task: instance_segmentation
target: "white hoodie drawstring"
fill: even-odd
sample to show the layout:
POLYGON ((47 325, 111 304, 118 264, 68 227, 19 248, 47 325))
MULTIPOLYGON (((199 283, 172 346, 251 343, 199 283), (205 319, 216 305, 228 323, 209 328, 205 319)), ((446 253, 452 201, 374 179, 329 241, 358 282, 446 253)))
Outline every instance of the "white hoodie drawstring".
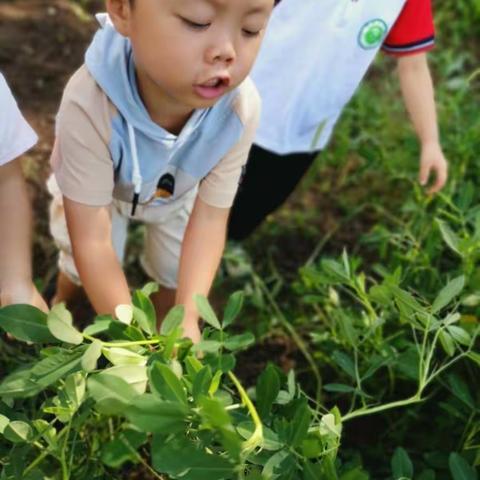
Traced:
POLYGON ((130 147, 132 158, 132 162, 133 169, 132 176, 132 180, 134 187, 134 193, 132 201, 132 205, 131 216, 135 215, 136 208, 138 204, 143 181, 141 174, 139 162, 136 142, 134 130, 133 126, 129 123, 127 123, 128 129, 130 147))

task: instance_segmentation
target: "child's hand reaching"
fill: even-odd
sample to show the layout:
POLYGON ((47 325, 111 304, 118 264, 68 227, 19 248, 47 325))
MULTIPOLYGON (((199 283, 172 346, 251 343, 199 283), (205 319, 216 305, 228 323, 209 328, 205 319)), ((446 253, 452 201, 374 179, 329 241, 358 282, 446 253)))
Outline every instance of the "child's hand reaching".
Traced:
POLYGON ((201 337, 201 332, 198 323, 198 319, 190 319, 186 318, 183 323, 182 328, 183 326, 183 336, 191 339, 194 344, 200 343, 201 337))
POLYGON ((0 305, 5 306, 15 304, 29 304, 41 310, 46 313, 49 311, 48 306, 35 287, 32 282, 12 282, 12 283, 4 286, 0 294, 0 305))
POLYGON ((431 175, 435 173, 435 183, 428 189, 427 193, 432 194, 436 193, 444 187, 448 177, 448 165, 440 145, 438 142, 430 142, 422 145, 420 164, 419 181, 422 186, 427 185, 431 175))

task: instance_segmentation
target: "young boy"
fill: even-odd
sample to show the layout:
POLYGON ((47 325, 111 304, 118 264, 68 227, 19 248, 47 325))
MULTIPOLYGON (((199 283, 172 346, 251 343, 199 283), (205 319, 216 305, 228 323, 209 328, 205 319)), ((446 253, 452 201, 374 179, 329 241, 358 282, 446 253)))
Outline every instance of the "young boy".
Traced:
POLYGON ((436 177, 428 193, 438 192, 447 180, 447 165, 439 141, 433 87, 425 53, 434 46, 434 27, 432 17, 431 0, 324 0, 281 0, 273 14, 252 75, 262 100, 262 115, 254 146, 251 151, 246 173, 233 207, 229 223, 229 238, 243 240, 272 212, 285 201, 313 162, 319 151, 326 147, 336 122, 380 49, 398 58, 398 72, 404 100, 421 144, 419 181, 425 186, 433 173, 436 177), (275 171, 275 183, 269 180, 275 171))
POLYGON ((18 157, 32 147, 37 141, 36 135, 21 114, 3 75, 0 72, 0 219, 2 226, 0 238, 0 305, 5 306, 10 304, 21 303, 31 304, 47 312, 47 306, 32 283, 30 243, 31 215, 30 204, 18 157))
POLYGON ((53 197, 51 209, 51 231, 60 249, 60 271, 54 303, 67 300, 80 281, 97 313, 114 313, 117 305, 131 303, 130 292, 120 263, 124 247, 126 226, 131 217, 146 223, 145 253, 142 259, 144 270, 163 287, 155 302, 162 314, 174 303, 185 305, 184 333, 195 341, 199 340, 198 315, 193 299, 194 294, 208 294, 224 248, 226 223, 259 118, 259 98, 250 80, 246 79, 257 53, 274 1, 267 0, 107 0, 108 15, 100 18, 102 24, 86 54, 85 63, 74 75, 66 87, 57 119, 56 140, 52 157, 54 176, 48 183, 53 197))

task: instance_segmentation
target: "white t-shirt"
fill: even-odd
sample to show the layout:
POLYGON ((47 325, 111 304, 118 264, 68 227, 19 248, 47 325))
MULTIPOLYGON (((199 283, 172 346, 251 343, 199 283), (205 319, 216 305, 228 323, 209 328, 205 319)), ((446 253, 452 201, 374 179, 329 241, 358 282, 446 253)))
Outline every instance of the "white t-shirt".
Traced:
POLYGON ((262 110, 260 126, 254 143, 263 148, 281 154, 316 151, 324 148, 343 109, 354 93, 379 49, 385 46, 401 22, 403 30, 410 33, 390 49, 394 54, 425 50, 433 44, 430 0, 281 0, 272 15, 257 59, 251 75, 260 93, 262 101, 262 110))
POLYGON ((0 72, 0 166, 5 164, 23 154, 37 142, 37 136, 33 130, 23 117, 19 109, 10 89, 7 84, 5 79, 0 72))

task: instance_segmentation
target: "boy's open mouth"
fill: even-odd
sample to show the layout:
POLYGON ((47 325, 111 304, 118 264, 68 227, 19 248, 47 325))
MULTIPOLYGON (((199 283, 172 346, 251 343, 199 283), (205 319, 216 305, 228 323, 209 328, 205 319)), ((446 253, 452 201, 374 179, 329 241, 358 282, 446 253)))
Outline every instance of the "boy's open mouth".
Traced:
POLYGON ((194 89, 197 94, 201 97, 205 99, 214 99, 224 94, 228 88, 230 84, 230 77, 225 75, 226 76, 219 76, 213 77, 206 81, 199 84, 194 85, 194 89))

